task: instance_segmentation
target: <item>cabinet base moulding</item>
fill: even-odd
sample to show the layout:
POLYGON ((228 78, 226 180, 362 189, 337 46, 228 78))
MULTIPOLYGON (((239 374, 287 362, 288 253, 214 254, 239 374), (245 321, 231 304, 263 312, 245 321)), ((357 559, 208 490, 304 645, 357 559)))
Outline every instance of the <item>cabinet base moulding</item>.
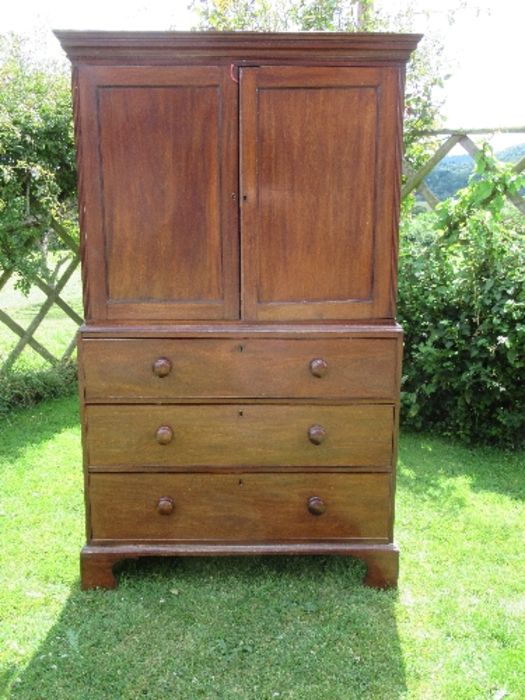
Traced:
POLYGON ((117 588, 117 581, 113 569, 118 562, 128 559, 137 559, 141 557, 197 556, 291 555, 327 555, 350 556, 360 559, 366 564, 367 570, 363 583, 370 587, 381 589, 397 586, 398 574, 399 550, 395 544, 302 543, 226 544, 193 544, 140 545, 87 545, 82 549, 80 558, 81 570, 81 589, 86 590, 96 588, 117 588))

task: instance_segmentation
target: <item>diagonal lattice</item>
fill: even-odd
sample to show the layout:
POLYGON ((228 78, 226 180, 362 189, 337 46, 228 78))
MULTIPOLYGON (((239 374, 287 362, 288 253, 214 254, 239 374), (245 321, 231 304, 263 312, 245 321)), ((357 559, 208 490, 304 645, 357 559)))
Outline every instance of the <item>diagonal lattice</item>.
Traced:
MULTIPOLYGON (((71 356, 75 346, 76 332, 62 356, 57 358, 35 338, 35 333, 55 303, 64 312, 79 326, 82 322, 82 318, 60 295, 65 286, 79 265, 79 257, 78 244, 57 221, 53 221, 52 225, 53 229, 73 254, 67 267, 54 286, 53 286, 39 276, 34 279, 34 283, 45 295, 45 300, 28 326, 24 328, 4 311, 0 309, 0 322, 4 323, 19 339, 17 343, 1 366, 0 371, 4 371, 11 368, 26 347, 30 347, 36 352, 47 362, 52 365, 65 361, 71 356)), ((13 271, 5 270, 0 277, 0 291, 12 277, 13 271)))
MULTIPOLYGON (((512 128, 489 129, 449 130, 438 130, 421 132, 421 136, 448 136, 429 160, 415 172, 404 163, 404 172, 407 178, 401 192, 402 199, 416 190, 432 209, 441 201, 428 186, 425 180, 430 173, 448 154, 458 143, 473 159, 480 150, 468 134, 520 133, 525 134, 525 127, 514 127, 512 128)), ((525 199, 518 195, 507 194, 507 199, 525 216, 525 199)), ((522 172, 525 168, 525 156, 514 164, 513 168, 516 173, 522 172)))

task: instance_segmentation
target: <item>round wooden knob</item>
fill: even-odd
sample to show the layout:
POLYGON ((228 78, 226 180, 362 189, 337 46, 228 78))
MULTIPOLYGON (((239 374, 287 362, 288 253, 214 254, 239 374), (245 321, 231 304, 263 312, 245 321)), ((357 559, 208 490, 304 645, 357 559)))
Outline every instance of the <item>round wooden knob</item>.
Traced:
POLYGON ((307 504, 308 511, 313 515, 321 515, 326 511, 326 506, 324 502, 319 496, 313 496, 308 499, 307 504))
POLYGON ((156 431, 155 436, 158 443, 162 445, 166 445, 170 443, 173 438, 173 430, 168 426, 160 426, 156 431))
POLYGON ((167 377, 165 376, 169 375, 172 369, 172 363, 168 358, 164 357, 160 357, 153 363, 152 370, 155 375, 160 378, 167 377))
POLYGON ((172 498, 166 496, 160 498, 157 505, 157 510, 160 515, 168 515, 172 513, 174 509, 174 502, 172 498))
POLYGON ((327 435, 327 431, 323 426, 319 425, 311 425, 308 430, 308 435, 309 439, 313 444, 318 445, 322 443, 325 439, 327 435))
POLYGON ((310 361, 309 366, 311 372, 313 376, 320 378, 326 375, 328 368, 328 363, 324 359, 320 358, 315 358, 310 361))

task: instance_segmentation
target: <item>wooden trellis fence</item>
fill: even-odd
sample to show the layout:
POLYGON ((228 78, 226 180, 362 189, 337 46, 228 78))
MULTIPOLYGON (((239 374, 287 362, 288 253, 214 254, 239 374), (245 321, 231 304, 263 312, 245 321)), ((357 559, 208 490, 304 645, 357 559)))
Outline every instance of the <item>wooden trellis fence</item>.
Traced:
MULTIPOLYGON (((45 294, 45 299, 37 313, 25 329, 21 326, 0 307, 0 321, 12 331, 19 339, 2 364, 0 371, 4 371, 10 369, 23 352, 26 347, 30 347, 40 355, 49 365, 54 365, 64 362, 70 358, 75 348, 76 332, 60 358, 54 355, 35 338, 35 333, 54 304, 61 309, 79 326, 82 322, 82 317, 60 296, 63 289, 79 265, 79 247, 77 243, 55 219, 52 223, 53 230, 66 246, 70 254, 68 264, 65 270, 59 277, 56 282, 52 285, 40 276, 35 277, 34 284, 45 294)), ((12 270, 5 270, 0 277, 0 293, 14 273, 12 270)))
MULTIPOLYGON (((424 181, 432 171, 448 154, 458 144, 474 159, 477 153, 481 150, 469 136, 474 135, 488 135, 496 133, 525 133, 525 127, 512 127, 510 128, 488 129, 451 129, 435 130, 420 132, 420 136, 446 137, 444 141, 438 148, 432 156, 417 172, 412 171, 404 162, 404 173, 406 177, 406 181, 402 188, 402 199, 414 191, 418 192, 431 208, 435 207, 440 201, 424 181)), ((525 215, 525 199, 518 195, 509 195, 508 197, 521 213, 525 215)), ((525 169, 525 155, 512 167, 517 174, 525 169)))
MULTIPOLYGON (((45 295, 45 299, 37 313, 25 329, 0 308, 0 321, 18 337, 18 341, 0 367, 0 372, 11 368, 27 346, 33 348, 50 366, 69 360, 75 347, 75 334, 60 357, 54 355, 35 338, 35 333, 54 304, 64 311, 78 326, 82 323, 82 318, 64 299, 61 294, 65 286, 78 267, 79 263, 79 253, 78 244, 57 221, 53 221, 52 226, 53 230, 66 246, 70 255, 67 267, 53 285, 39 276, 33 282, 45 295)), ((420 136, 446 137, 429 160, 416 172, 411 171, 405 163, 406 181, 402 188, 402 197, 405 197, 416 190, 432 209, 440 201, 425 182, 428 175, 458 143, 473 158, 480 149, 471 138, 472 135, 488 135, 496 133, 525 133, 525 127, 485 129, 449 129, 421 132, 420 136)), ((517 195, 508 197, 521 213, 525 215, 525 199, 517 195)), ((0 276, 0 293, 14 273, 6 269, 0 276)), ((525 156, 512 166, 517 173, 525 170, 525 156)))

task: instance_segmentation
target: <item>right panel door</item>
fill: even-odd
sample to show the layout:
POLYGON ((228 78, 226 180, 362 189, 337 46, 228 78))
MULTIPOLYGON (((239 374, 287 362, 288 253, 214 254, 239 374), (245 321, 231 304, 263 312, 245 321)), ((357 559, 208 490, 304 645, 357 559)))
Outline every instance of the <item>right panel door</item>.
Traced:
POLYGON ((376 67, 299 67, 241 68, 241 166, 242 223, 241 228, 243 317, 248 320, 284 321, 291 320, 392 318, 394 313, 401 140, 401 121, 397 69, 376 67))

